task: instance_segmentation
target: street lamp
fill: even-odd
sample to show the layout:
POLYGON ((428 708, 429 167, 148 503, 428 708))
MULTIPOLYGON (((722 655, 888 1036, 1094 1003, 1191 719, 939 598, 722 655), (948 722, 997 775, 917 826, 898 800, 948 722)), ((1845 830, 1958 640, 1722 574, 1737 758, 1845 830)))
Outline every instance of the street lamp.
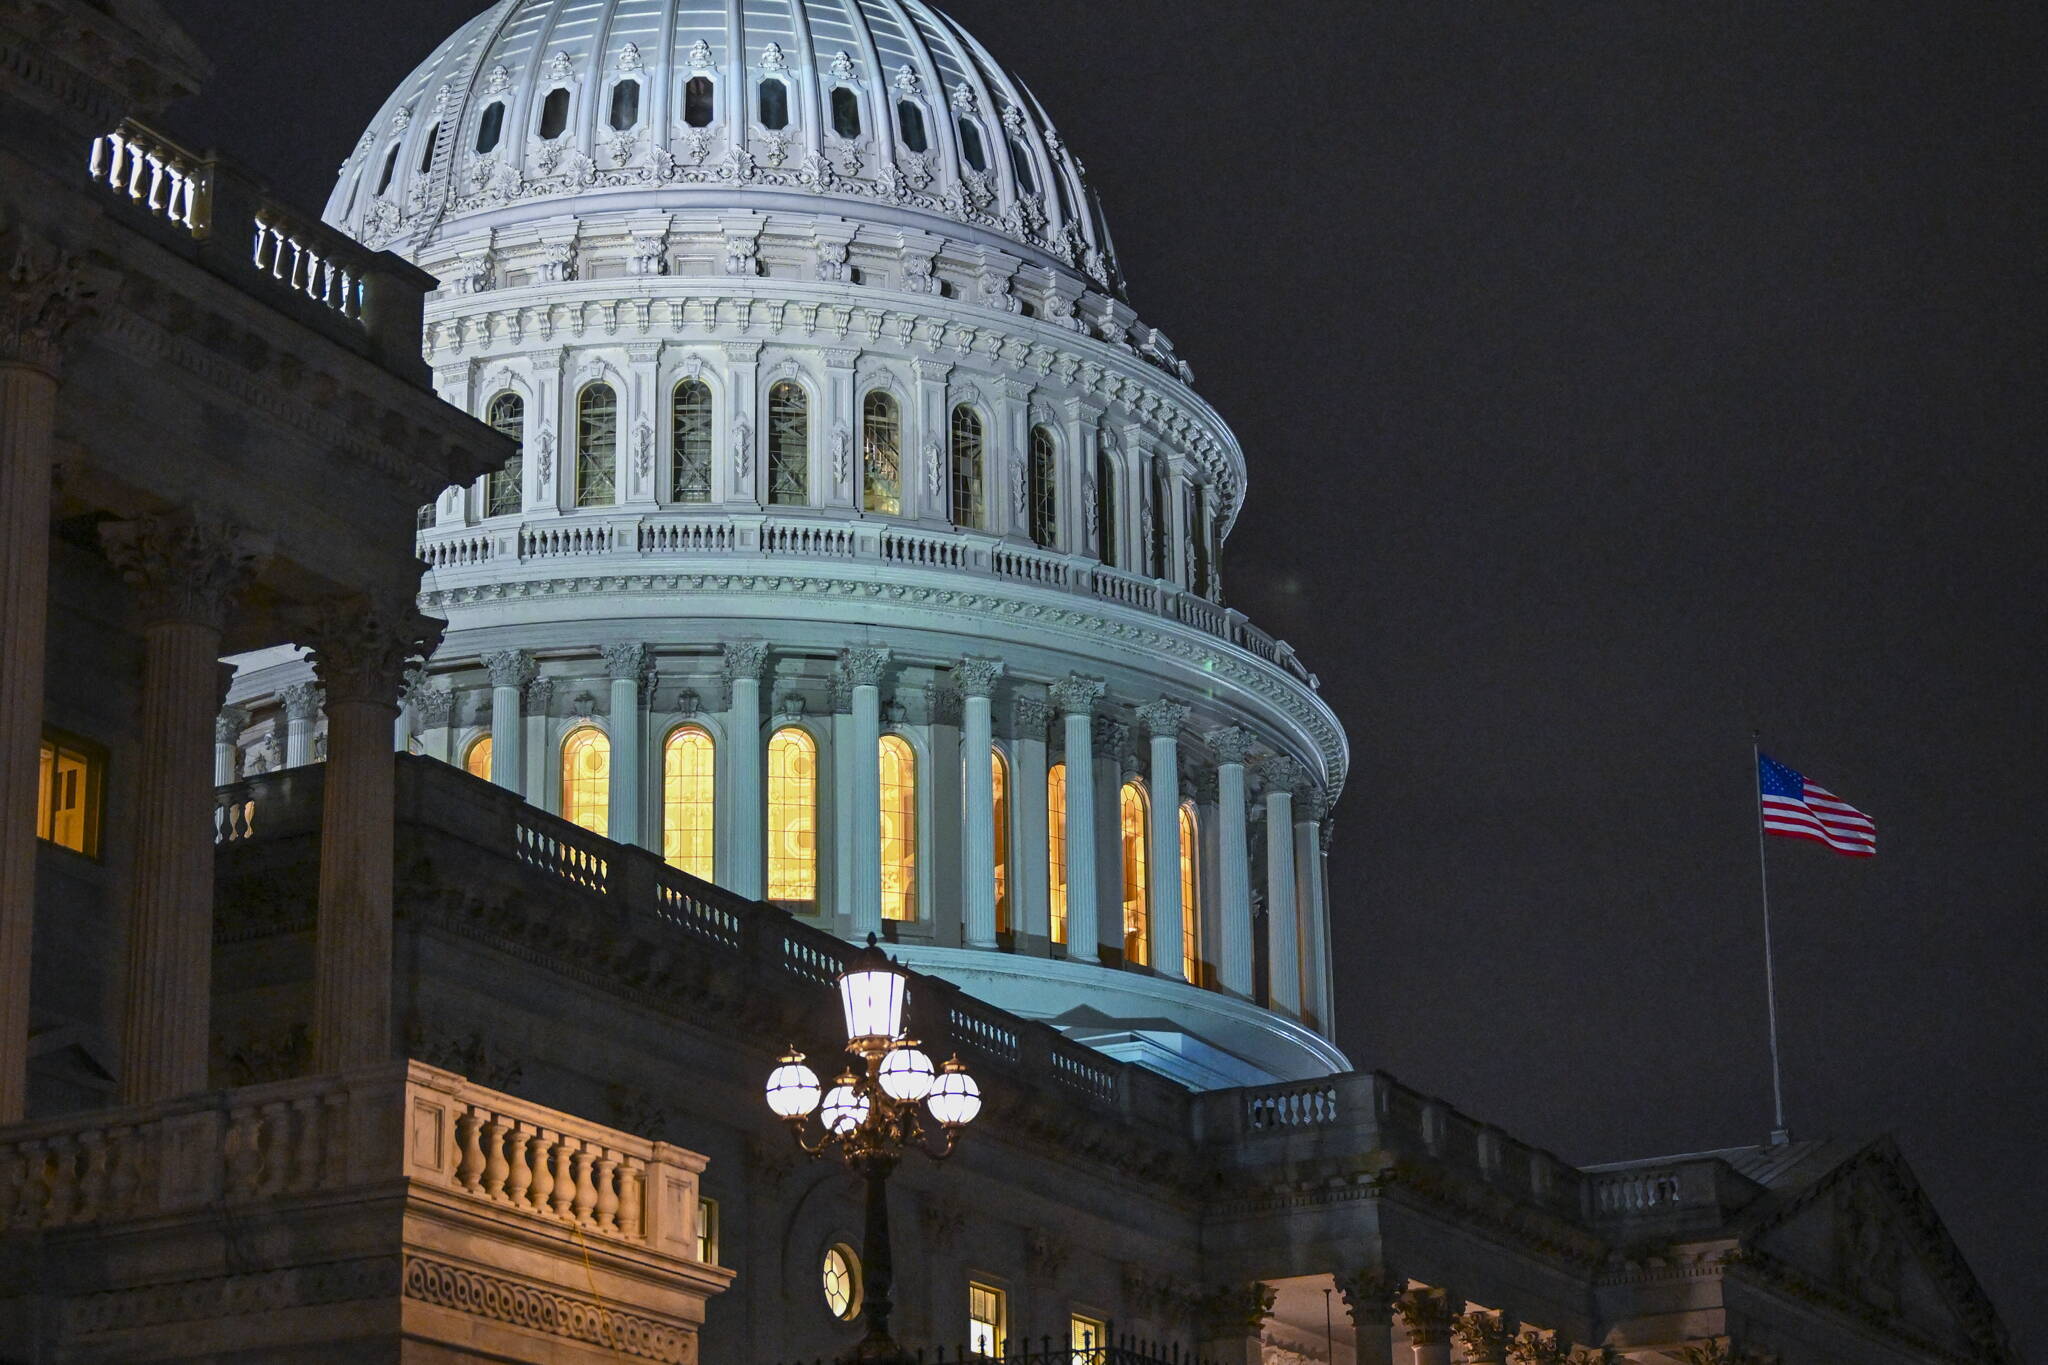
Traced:
POLYGON ((873 933, 838 978, 849 1054, 858 1062, 826 1087, 792 1046, 768 1078, 765 1098, 771 1110, 788 1125, 797 1144, 816 1160, 831 1151, 866 1179, 865 1292, 862 1310, 869 1327, 853 1358, 866 1363, 906 1359, 888 1334, 893 1272, 885 1185, 904 1151, 914 1149, 941 1161, 953 1152, 960 1131, 978 1115, 982 1103, 978 1085, 956 1056, 939 1068, 902 1030, 908 975, 882 952, 873 933), (806 1134, 814 1112, 821 1128, 815 1140, 806 1134))

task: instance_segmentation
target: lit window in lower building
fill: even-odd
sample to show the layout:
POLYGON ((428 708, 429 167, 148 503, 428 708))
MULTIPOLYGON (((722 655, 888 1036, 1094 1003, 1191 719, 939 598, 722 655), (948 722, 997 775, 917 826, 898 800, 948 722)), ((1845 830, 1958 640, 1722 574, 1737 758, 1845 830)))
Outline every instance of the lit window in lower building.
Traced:
POLYGON ((1183 803, 1179 811, 1179 872, 1182 912, 1183 975, 1190 983, 1201 984, 1199 866, 1199 846, 1197 816, 1193 803, 1183 803))
POLYGON ((1008 832, 1009 818, 1009 788, 1007 764, 1000 749, 992 749, 990 758, 993 802, 993 871, 996 927, 998 932, 1010 932, 1014 927, 1011 921, 1008 832))
POLYGON ((1135 965, 1150 965, 1149 922, 1148 810, 1145 793, 1136 782, 1122 786, 1120 806, 1124 959, 1135 965))
POLYGON ((1068 885, 1066 823, 1066 770, 1063 763, 1054 765, 1048 773, 1047 794, 1050 931, 1052 942, 1067 943, 1068 925, 1068 885))
POLYGON ((489 736, 483 736, 472 742, 465 752, 463 766, 466 772, 475 777, 489 781, 492 777, 493 739, 489 736))
POLYGON ((803 729, 792 727, 777 731, 768 745, 768 795, 767 900, 805 908, 814 907, 817 899, 817 749, 815 740, 803 729))
POLYGON ((1007 1313, 1006 1292, 1000 1288, 978 1282, 969 1282, 969 1332, 968 1347, 971 1354, 987 1357, 1001 1356, 1007 1335, 1007 1313))
POLYGON ((698 1204, 697 1235, 697 1259, 702 1263, 714 1265, 719 1264, 719 1207, 716 1200, 700 1197, 698 1204))
POLYGON ((715 838, 715 748, 711 736, 699 727, 683 727, 671 734, 663 749, 663 860, 684 873, 708 881, 713 879, 715 838))
POLYGON ((36 829, 37 837, 60 847, 97 858, 99 852, 99 815, 105 764, 104 755, 93 746, 64 738, 47 735, 40 744, 38 802, 36 829))
POLYGON ((884 920, 913 921, 917 918, 917 831, 916 758, 910 744, 898 735, 884 735, 879 743, 880 854, 881 868, 881 909, 884 920))
POLYGON ((834 1244, 825 1254, 822 1271, 822 1283, 826 1304, 837 1318, 850 1321, 859 1315, 862 1304, 861 1268, 858 1258, 851 1248, 843 1244, 834 1244))
POLYGON ((599 835, 608 834, 611 754, 608 736, 594 726, 583 726, 571 732, 564 740, 562 750, 562 768, 561 815, 570 822, 599 835))
POLYGON ((1072 1365, 1100 1365, 1108 1359, 1106 1321, 1074 1313, 1070 1318, 1070 1344, 1072 1365))

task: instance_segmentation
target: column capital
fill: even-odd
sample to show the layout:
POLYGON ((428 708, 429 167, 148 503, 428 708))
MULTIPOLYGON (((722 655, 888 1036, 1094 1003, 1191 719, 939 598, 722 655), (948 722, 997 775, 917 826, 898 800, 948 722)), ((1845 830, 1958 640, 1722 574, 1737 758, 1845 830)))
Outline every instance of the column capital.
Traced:
POLYGON ((1063 714, 1090 715, 1107 690, 1105 680, 1075 674, 1062 681, 1052 684, 1049 690, 1052 701, 1063 714))
POLYGON ((216 744, 236 744, 249 721, 248 712, 239 706, 230 706, 221 710, 215 719, 214 734, 216 744))
POLYGON ((1411 1342, 1418 1345, 1438 1344, 1448 1340, 1454 1314, 1451 1298, 1446 1290, 1439 1288, 1423 1288, 1404 1292, 1395 1303, 1411 1342))
POLYGON ((82 260, 18 223, 8 224, 0 212, 0 259, 10 263, 4 286, 0 291, 0 363, 22 365, 54 377, 60 374, 67 346, 87 321, 95 315, 102 286, 82 260))
POLYGON ((1462 1350, 1469 1365, 1502 1365, 1515 1332, 1512 1324, 1499 1313, 1467 1312, 1456 1315, 1451 1324, 1453 1338, 1462 1350))
POLYGON ((1192 709, 1189 705, 1163 697, 1136 708, 1136 715, 1152 738, 1177 739, 1181 729, 1192 709))
POLYGON ((555 682, 551 676, 537 676, 530 680, 524 687, 524 712, 529 715, 545 716, 551 707, 555 682))
POLYGON ((964 712, 963 696, 959 690, 933 681, 925 687, 927 720, 929 724, 944 725, 957 727, 962 724, 964 712))
POLYGON ((1296 790, 1294 813, 1297 823, 1321 823, 1328 814, 1328 801, 1322 789, 1311 784, 1305 784, 1296 790))
POLYGON ((1395 1302, 1405 1290, 1406 1280, 1396 1272, 1380 1266, 1371 1266, 1338 1277, 1338 1287, 1356 1326, 1390 1327, 1395 1309, 1395 1302))
POLYGON ((448 723, 453 713, 455 697, 451 689, 440 687, 424 686, 416 689, 412 694, 412 701, 418 722, 422 728, 436 728, 444 726, 448 723))
POLYGON ((1256 1336, 1272 1310, 1277 1291, 1260 1280, 1243 1283, 1220 1285, 1198 1295, 1193 1305, 1200 1341, 1218 1341, 1256 1336))
POLYGON ((1216 756, 1219 764, 1242 766, 1248 758, 1253 741, 1250 732, 1240 726, 1227 726, 1208 732, 1204 739, 1216 756))
POLYGON ((1120 761, 1129 743, 1130 725, 1105 717, 1094 718, 1093 730, 1096 748, 1114 761, 1120 761))
POLYGON ((1556 1331, 1531 1330, 1513 1336, 1505 1343, 1506 1357, 1516 1365, 1565 1365, 1574 1358, 1569 1341, 1556 1331))
POLYGON ((305 636, 311 645, 314 671, 324 686, 330 703, 366 703, 390 707, 395 714, 398 693, 406 666, 413 659, 429 656, 440 641, 446 623, 421 615, 409 594, 391 594, 381 601, 360 593, 316 604, 308 614, 305 636))
POLYGON ((1014 703, 1014 723, 1016 736, 1021 739, 1044 741, 1055 709, 1049 702, 1030 697, 1018 697, 1014 703))
POLYGON ((990 698, 1005 670, 1003 661, 993 658, 970 656, 959 660, 953 667, 953 675, 963 694, 969 697, 990 698))
POLYGON ((252 576, 260 546, 231 522, 188 512, 178 512, 101 526, 99 534, 108 557, 135 591, 146 621, 198 624, 221 630, 234 603, 252 576))
POLYGON ((288 719, 295 721, 308 721, 317 719, 324 701, 324 693, 316 683, 307 682, 290 684, 280 689, 278 697, 288 719))
POLYGON ((1304 775, 1301 767, 1294 759, 1284 756, 1269 756, 1258 764, 1258 776, 1269 794, 1283 791, 1293 795, 1302 786, 1304 775))
POLYGON ((641 682, 645 677, 650 661, 650 652, 647 646, 641 643, 623 643, 606 646, 602 652, 609 678, 614 681, 624 681, 641 682))
POLYGON ((759 680, 768 665, 769 652, 767 642, 757 641, 734 641, 723 646, 722 674, 727 683, 742 679, 759 680))
POLYGON ((891 650, 886 647, 868 644, 844 646, 839 652, 840 667, 849 687, 867 686, 880 687, 891 659, 891 650))
POLYGON ((494 687, 523 688, 534 679, 537 673, 537 664, 531 655, 522 650, 510 650, 483 654, 481 661, 488 672, 494 687))

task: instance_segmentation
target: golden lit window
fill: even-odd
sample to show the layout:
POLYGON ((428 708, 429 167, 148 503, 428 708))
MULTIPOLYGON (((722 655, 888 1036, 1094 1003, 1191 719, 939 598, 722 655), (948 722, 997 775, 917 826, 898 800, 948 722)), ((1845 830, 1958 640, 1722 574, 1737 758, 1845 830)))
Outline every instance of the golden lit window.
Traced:
POLYGON ((697 1258, 701 1263, 717 1265, 719 1256, 719 1207, 716 1200, 700 1197, 698 1204, 697 1235, 697 1258))
POLYGON ((1182 912, 1183 973, 1188 982, 1200 984, 1200 954, 1199 846, 1197 816, 1193 803, 1184 802, 1179 810, 1179 872, 1182 912))
POLYGON ((1013 928, 1011 917, 1008 832, 1009 824, 1009 787, 1007 763, 1000 749, 992 749, 990 755, 993 801, 993 861, 996 928, 998 932, 1010 932, 1013 928))
POLYGON ((1066 769, 1064 763, 1055 765, 1048 771, 1047 790, 1050 933, 1053 943, 1067 943, 1068 923, 1068 882, 1066 824, 1066 769))
POLYGON ((663 860, 684 873, 708 881, 713 879, 715 836, 715 747, 710 734, 694 725, 674 730, 663 747, 663 860))
POLYGON ((46 736, 40 744, 38 801, 36 837, 61 847, 96 858, 99 854, 101 793, 104 779, 105 754, 95 746, 64 737, 46 736))
POLYGON ((564 740, 562 748, 562 770, 561 815, 572 823, 599 835, 608 834, 611 754, 608 736, 595 727, 586 725, 573 730, 564 740))
POLYGON ((486 735, 473 741, 465 752, 463 762, 464 770, 471 775, 488 781, 492 775, 493 741, 492 736, 486 735))
POLYGON ((780 730, 768 742, 768 804, 767 899, 784 904, 814 905, 817 898, 817 744, 805 730, 793 727, 780 730))
POLYGON ((1071 1358, 1075 1365, 1098 1365, 1108 1359, 1107 1344, 1107 1326, 1106 1321, 1074 1313, 1070 1318, 1070 1342, 1071 1358))
POLYGON ((917 825, 916 758, 910 744, 898 735, 885 735, 879 742, 881 910, 884 919, 911 922, 917 918, 917 825))
POLYGON ((969 1352, 975 1355, 994 1357, 1002 1354, 1007 1334, 1007 1307, 1005 1290, 979 1282, 969 1282, 969 1352))
POLYGON ((838 1319, 850 1321, 858 1316, 862 1305, 861 1267, 857 1256, 846 1244, 834 1244, 825 1254, 822 1270, 822 1283, 827 1306, 838 1319))
POLYGON ((1127 962, 1149 966, 1149 912, 1147 799, 1140 785, 1132 781, 1122 787, 1120 805, 1124 957, 1127 962))

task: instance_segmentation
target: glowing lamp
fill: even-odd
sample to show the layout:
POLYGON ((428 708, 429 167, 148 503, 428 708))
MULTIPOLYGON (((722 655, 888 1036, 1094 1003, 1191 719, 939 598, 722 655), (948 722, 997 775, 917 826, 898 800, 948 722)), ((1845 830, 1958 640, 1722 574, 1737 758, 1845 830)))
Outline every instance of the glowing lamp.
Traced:
POLYGON ((767 1082, 766 1097, 769 1107, 780 1119, 801 1120, 818 1107, 821 1090, 819 1078, 804 1062, 803 1054, 792 1050, 783 1056, 767 1082))
POLYGON ((858 952, 838 980, 848 1041, 856 1047, 867 1046, 876 1050, 901 1033, 907 975, 880 950, 872 933, 867 946, 858 952))
POLYGON ((923 1099, 932 1092, 936 1079, 934 1064, 926 1054, 914 1047, 902 1047, 891 1051, 882 1062, 878 1074, 878 1082, 885 1093, 895 1100, 913 1103, 923 1099))
POLYGON ((867 1119, 870 1109, 870 1100, 856 1089, 856 1078, 849 1074, 841 1076, 832 1089, 825 1094, 820 1112, 820 1119, 828 1132, 842 1135, 860 1127, 867 1119))
POLYGON ((956 1055, 945 1064, 926 1101, 927 1105, 934 1117, 948 1129, 963 1127, 977 1116, 982 1106, 979 1087, 956 1055))

